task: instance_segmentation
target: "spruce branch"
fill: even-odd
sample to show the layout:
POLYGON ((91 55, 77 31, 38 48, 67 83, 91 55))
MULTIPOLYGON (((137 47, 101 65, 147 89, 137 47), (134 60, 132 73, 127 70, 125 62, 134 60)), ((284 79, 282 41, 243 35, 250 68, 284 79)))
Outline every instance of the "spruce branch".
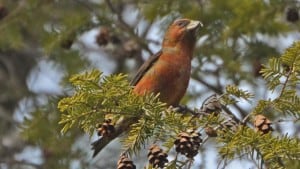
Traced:
MULTIPOLYGON (((221 90, 220 86, 215 86, 210 84, 204 80, 200 78, 196 75, 196 71, 194 74, 195 74, 193 79, 205 86, 209 89, 216 93, 217 94, 223 96, 224 94, 225 93, 221 90)), ((240 113, 242 117, 246 116, 248 113, 244 110, 238 105, 236 103, 232 103, 232 106, 238 110, 238 113, 240 113)), ((228 108, 223 110, 229 114, 233 114, 235 116, 228 108)), ((237 117, 233 117, 237 120, 239 119, 237 117)))
POLYGON ((283 85, 279 94, 278 98, 281 98, 284 93, 284 91, 285 91, 287 86, 292 74, 292 69, 290 69, 287 74, 284 83, 283 81, 283 85))
MULTIPOLYGON (((96 70, 91 70, 93 71, 75 75, 70 78, 70 82, 74 87, 74 93, 69 97, 64 98, 58 103, 58 108, 63 112, 60 123, 64 125, 62 132, 66 132, 76 124, 87 132, 91 134, 95 129, 96 124, 108 117, 112 118, 112 120, 116 122, 115 126, 115 131, 106 136, 102 136, 96 141, 92 143, 94 151, 94 156, 99 152, 111 141, 124 132, 129 132, 123 139, 123 146, 126 153, 133 154, 137 154, 141 148, 151 139, 158 140, 169 140, 168 142, 174 141, 175 136, 180 132, 185 131, 190 128, 195 129, 201 128, 210 124, 221 125, 224 120, 213 114, 202 114, 200 119, 198 110, 190 114, 183 114, 176 112, 174 108, 167 108, 166 105, 158 100, 158 95, 146 95, 142 97, 134 95, 131 87, 128 83, 126 76, 121 74, 117 75, 103 76, 101 72, 96 70)), ((238 90, 240 96, 244 97, 241 91, 238 90)), ((170 151, 171 144, 167 146, 170 151)), ((208 137, 204 139, 207 141, 208 137)), ((189 109, 185 107, 189 112, 189 109)), ((234 119, 238 122, 238 119, 234 119)))
POLYGON ((281 166, 281 160, 286 160, 291 158, 296 159, 300 158, 300 144, 299 140, 292 138, 287 137, 289 136, 278 137, 274 137, 270 134, 262 135, 256 132, 251 129, 246 127, 242 127, 237 130, 236 133, 229 133, 225 134, 223 138, 221 137, 218 138, 219 141, 225 143, 225 146, 220 148, 220 154, 230 159, 234 159, 235 155, 240 155, 244 153, 250 154, 254 150, 260 153, 262 159, 266 161, 269 165, 276 166, 281 166))
POLYGON ((83 129, 91 134, 95 125, 99 123, 99 121, 103 121, 105 116, 109 114, 113 114, 117 117, 121 115, 128 116, 135 116, 136 111, 140 108, 139 104, 141 100, 140 98, 136 96, 131 92, 131 88, 127 80, 126 81, 126 76, 121 74, 104 77, 101 72, 96 70, 92 70, 91 72, 80 74, 75 75, 70 78, 70 82, 74 87, 75 90, 73 95, 69 97, 64 98, 59 101, 58 106, 59 110, 63 112, 62 117, 60 124, 64 124, 63 131, 64 133, 69 129, 75 124, 77 124, 83 129))
POLYGON ((262 72, 263 76, 267 81, 270 90, 274 91, 276 88, 280 88, 279 92, 277 97, 272 100, 268 101, 264 101, 260 102, 260 105, 255 108, 254 112, 258 112, 258 110, 262 111, 266 108, 271 108, 275 111, 284 112, 282 113, 289 114, 295 116, 299 116, 300 105, 299 107, 300 99, 297 93, 296 89, 299 82, 300 58, 299 50, 300 42, 295 42, 292 46, 287 49, 281 57, 277 58, 271 58, 269 61, 267 66, 265 65, 261 72, 262 72), (268 103, 262 106, 261 102, 268 103))
MULTIPOLYGON (((76 75, 71 78, 71 83, 74 87, 74 94, 61 100, 59 107, 63 113, 61 123, 65 125, 64 132, 76 124, 87 131, 91 130, 98 122, 99 118, 112 117, 116 124, 116 132, 108 137, 102 137, 92 145, 97 148, 94 155, 100 151, 112 140, 117 137, 126 130, 126 134, 122 142, 126 153, 131 154, 137 154, 146 143, 152 139, 156 141, 163 141, 163 145, 170 151, 178 134, 191 129, 203 132, 203 129, 208 126, 212 126, 218 132, 217 142, 222 144, 219 151, 225 161, 237 158, 247 158, 254 159, 257 157, 262 160, 258 166, 263 166, 262 162, 266 162, 267 166, 278 167, 284 167, 286 160, 294 160, 300 158, 299 140, 285 136, 275 137, 270 134, 261 134, 256 132, 246 125, 251 116, 267 111, 271 112, 275 110, 297 115, 300 109, 300 100, 295 89, 298 74, 297 59, 285 61, 281 58, 275 59, 270 59, 269 63, 270 67, 265 67, 265 77, 269 84, 269 90, 273 90, 281 86, 278 97, 272 100, 260 100, 251 113, 240 119, 236 117, 234 113, 227 106, 236 104, 239 99, 250 100, 253 96, 249 91, 242 90, 235 86, 231 85, 227 86, 225 92, 220 97, 214 96, 206 100, 200 109, 190 110, 189 108, 182 106, 178 108, 169 108, 158 100, 158 95, 153 95, 137 96, 133 94, 132 88, 128 83, 125 75, 119 75, 103 76, 97 71, 80 75, 76 75), (283 62, 294 65, 287 73, 283 68, 283 62), (286 77, 283 83, 279 83, 282 77, 286 77), (226 113, 212 113, 219 112, 219 108, 226 113), (217 103, 221 98, 223 105, 217 103), (190 113, 179 113, 176 111, 185 112, 190 113)), ((175 160, 169 163, 168 167, 181 165, 187 167, 193 162, 188 160, 184 161, 175 160)), ((202 141, 202 146, 208 139, 208 135, 202 141)))

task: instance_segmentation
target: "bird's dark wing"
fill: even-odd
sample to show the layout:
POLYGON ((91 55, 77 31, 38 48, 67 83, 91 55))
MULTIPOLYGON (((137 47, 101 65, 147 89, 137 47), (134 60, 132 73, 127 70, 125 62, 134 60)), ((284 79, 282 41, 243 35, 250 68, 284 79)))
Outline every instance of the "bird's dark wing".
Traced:
POLYGON ((139 69, 137 73, 132 80, 130 84, 133 86, 135 86, 144 75, 149 69, 158 59, 162 53, 162 51, 159 51, 159 52, 153 55, 145 62, 144 63, 139 69))

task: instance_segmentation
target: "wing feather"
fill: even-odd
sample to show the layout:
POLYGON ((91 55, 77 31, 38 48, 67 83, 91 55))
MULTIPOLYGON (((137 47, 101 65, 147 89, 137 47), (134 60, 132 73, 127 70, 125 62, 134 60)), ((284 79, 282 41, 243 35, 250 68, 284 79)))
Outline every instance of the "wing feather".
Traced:
POLYGON ((130 83, 133 86, 135 86, 141 79, 144 75, 151 67, 158 59, 161 56, 162 52, 163 51, 159 51, 159 52, 153 55, 145 62, 143 64, 139 69, 134 77, 130 83))

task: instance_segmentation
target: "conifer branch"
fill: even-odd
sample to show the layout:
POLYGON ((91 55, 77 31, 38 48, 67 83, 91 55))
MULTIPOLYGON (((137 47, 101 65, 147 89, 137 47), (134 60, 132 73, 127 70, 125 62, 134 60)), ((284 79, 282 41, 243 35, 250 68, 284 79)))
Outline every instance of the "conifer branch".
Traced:
POLYGON ((281 98, 285 90, 290 79, 292 73, 293 67, 288 71, 288 72, 285 79, 284 84, 283 82, 283 87, 282 87, 280 92, 278 98, 281 98))
MULTIPOLYGON (((228 109, 227 105, 234 105, 239 99, 250 100, 253 96, 250 92, 242 90, 235 86, 227 86, 224 94, 220 97, 214 95, 205 100, 200 109, 191 110, 184 106, 177 108, 169 108, 158 100, 158 95, 153 95, 137 96, 132 93, 132 89, 124 75, 113 75, 106 77, 96 71, 89 73, 74 76, 70 81, 74 86, 75 92, 73 96, 60 100, 59 107, 63 112, 61 123, 65 125, 64 131, 70 129, 75 123, 81 125, 80 127, 88 131, 95 125, 99 117, 103 118, 107 116, 112 117, 116 124, 116 132, 107 137, 103 136, 98 140, 92 144, 95 150, 94 155, 101 151, 108 143, 124 132, 128 133, 123 139, 122 143, 127 154, 136 154, 148 140, 153 139, 156 141, 163 140, 165 147, 170 151, 176 142, 175 146, 180 153, 186 150, 176 147, 180 143, 184 146, 192 143, 191 138, 187 130, 190 129, 203 131, 205 127, 212 126, 213 130, 217 130, 217 142, 222 144, 219 152, 223 159, 223 165, 227 164, 228 160, 232 160, 238 158, 244 158, 253 159, 256 155, 261 161, 257 160, 257 166, 263 166, 263 162, 271 167, 284 167, 287 160, 296 160, 300 158, 300 143, 297 139, 286 136, 281 136, 275 137, 270 134, 257 132, 245 125, 252 115, 257 115, 269 109, 295 114, 295 121, 300 120, 298 115, 300 108, 300 100, 294 87, 299 82, 296 82, 295 74, 299 68, 291 66, 289 73, 284 73, 280 65, 284 62, 288 62, 295 65, 296 60, 284 58, 289 61, 281 61, 285 59, 270 59, 270 68, 264 68, 264 74, 272 91, 283 84, 278 83, 278 78, 285 76, 286 78, 277 98, 273 100, 260 100, 255 108, 242 119, 237 118, 232 111, 228 109), (97 106, 96 113, 92 113, 91 108, 97 106), (224 118, 224 113, 220 115, 221 110, 226 112, 224 118), (223 104, 219 103, 220 98, 223 104), (85 121, 88 115, 89 120, 85 121), (291 102, 296 104, 290 105, 291 102)), ((192 160, 180 161, 177 158, 169 164, 169 168, 178 164, 190 168, 192 160)), ((198 141, 197 145, 200 146, 207 142, 208 136, 201 139, 201 145, 198 141)), ((255 124, 256 130, 258 125, 255 124)))

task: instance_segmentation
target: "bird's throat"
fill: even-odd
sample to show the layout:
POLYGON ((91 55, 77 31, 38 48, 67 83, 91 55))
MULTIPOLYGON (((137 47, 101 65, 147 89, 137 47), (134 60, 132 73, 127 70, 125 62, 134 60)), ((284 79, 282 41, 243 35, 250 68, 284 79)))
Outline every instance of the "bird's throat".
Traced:
POLYGON ((178 45, 180 46, 170 47, 164 47, 163 46, 162 51, 165 55, 165 56, 170 57, 174 59, 176 58, 180 60, 183 59, 192 59, 193 51, 193 47, 195 46, 178 45), (178 57, 180 58, 177 58, 178 57))

